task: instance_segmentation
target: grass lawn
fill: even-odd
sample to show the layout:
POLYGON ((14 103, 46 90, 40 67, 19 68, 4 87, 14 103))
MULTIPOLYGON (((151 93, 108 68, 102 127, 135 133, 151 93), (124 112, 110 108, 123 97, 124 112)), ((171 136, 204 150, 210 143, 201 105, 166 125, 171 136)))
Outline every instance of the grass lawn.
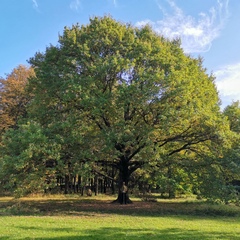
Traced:
POLYGON ((240 208, 233 206, 212 205, 203 202, 180 200, 163 200, 156 202, 143 202, 136 199, 133 204, 127 205, 119 205, 110 203, 113 199, 110 197, 99 197, 85 198, 73 196, 59 196, 57 197, 46 197, 24 198, 16 200, 11 198, 0 198, 0 240, 5 239, 69 239, 100 240, 107 239, 111 240, 134 239, 140 239, 155 240, 162 239, 166 240, 187 239, 191 240, 218 239, 224 239, 235 240, 240 239, 240 208))

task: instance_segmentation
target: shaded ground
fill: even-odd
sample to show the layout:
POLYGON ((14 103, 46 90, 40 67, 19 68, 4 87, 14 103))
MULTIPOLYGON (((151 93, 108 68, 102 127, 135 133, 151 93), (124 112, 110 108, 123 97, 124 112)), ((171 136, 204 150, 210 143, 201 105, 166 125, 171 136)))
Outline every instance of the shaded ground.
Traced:
POLYGON ((9 215, 29 215, 52 216, 58 215, 79 216, 91 216, 100 214, 104 217, 104 214, 114 214, 138 216, 152 216, 175 215, 181 214, 190 215, 197 215, 204 216, 202 215, 218 216, 240 216, 240 207, 232 206, 214 205, 201 202, 193 202, 169 201, 167 200, 158 202, 140 201, 135 201, 131 204, 124 205, 118 204, 113 204, 111 199, 106 199, 66 198, 61 198, 54 199, 44 198, 26 198, 20 199, 4 198, 0 198, 0 216, 9 215))

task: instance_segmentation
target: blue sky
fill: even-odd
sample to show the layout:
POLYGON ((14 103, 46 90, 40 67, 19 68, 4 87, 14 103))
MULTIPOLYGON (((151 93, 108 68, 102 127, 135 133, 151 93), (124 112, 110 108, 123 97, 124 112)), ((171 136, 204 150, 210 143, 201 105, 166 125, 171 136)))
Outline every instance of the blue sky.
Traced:
POLYGON ((136 26, 140 26, 147 23, 152 25, 155 30, 166 37, 171 38, 180 37, 182 40, 182 46, 185 52, 192 55, 193 57, 202 56, 204 60, 203 66, 207 68, 209 73, 213 73, 216 77, 216 83, 222 102, 223 107, 229 104, 233 101, 240 100, 240 1, 238 0, 0 0, 0 54, 1 58, 0 69, 0 76, 4 77, 20 64, 27 64, 27 60, 31 57, 38 51, 43 52, 49 44, 57 45, 58 37, 62 33, 65 26, 70 26, 77 23, 82 24, 87 24, 90 17, 97 16, 103 16, 107 14, 120 21, 130 23, 136 26))

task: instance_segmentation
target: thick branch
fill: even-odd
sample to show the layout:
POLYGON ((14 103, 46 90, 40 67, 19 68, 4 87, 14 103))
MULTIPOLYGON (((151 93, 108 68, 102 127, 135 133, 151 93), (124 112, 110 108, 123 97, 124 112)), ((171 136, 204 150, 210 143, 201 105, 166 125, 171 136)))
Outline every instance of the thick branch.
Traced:
POLYGON ((115 182, 117 182, 115 179, 97 170, 93 168, 93 170, 92 171, 102 176, 111 180, 115 182))
POLYGON ((144 144, 140 145, 136 150, 132 152, 132 154, 128 157, 129 161, 138 153, 146 146, 145 142, 144 144))

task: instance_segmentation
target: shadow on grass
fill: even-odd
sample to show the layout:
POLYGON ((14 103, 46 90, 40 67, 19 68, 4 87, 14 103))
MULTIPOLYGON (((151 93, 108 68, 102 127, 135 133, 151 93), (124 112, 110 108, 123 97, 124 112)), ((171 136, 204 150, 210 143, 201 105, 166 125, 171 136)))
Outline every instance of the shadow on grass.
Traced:
POLYGON ((236 217, 240 216, 240 208, 235 206, 229 206, 209 204, 201 202, 171 202, 167 201, 157 202, 149 202, 137 201, 132 204, 122 205, 118 204, 114 204, 110 201, 93 199, 80 199, 76 198, 70 199, 39 199, 24 199, 0 201, 0 216, 8 216, 12 215, 17 216, 79 216, 95 216, 105 214, 114 214, 121 215, 155 217, 167 215, 182 215, 205 216, 219 216, 236 217))
MULTIPOLYGON (((113 228, 108 227, 106 228, 102 228, 97 230, 93 229, 86 231, 83 230, 79 232, 74 229, 65 229, 70 232, 69 236, 47 237, 39 237, 35 236, 34 239, 39 239, 52 240, 56 239, 61 240, 73 240, 77 239, 88 240, 99 240, 116 239, 120 240, 125 239, 157 240, 161 239, 168 240, 176 240, 180 239, 185 240, 189 239, 190 240, 228 239, 235 240, 239 240, 239 236, 234 235, 229 233, 223 233, 219 231, 206 233, 207 232, 202 232, 195 230, 185 230, 178 228, 166 228, 162 230, 147 228, 142 230, 138 229, 131 228, 127 229, 112 227, 113 228)), ((64 229, 59 229, 48 229, 49 233, 56 231, 64 231, 64 229)), ((4 237, 0 237, 0 240, 4 240, 11 239, 11 237, 6 236, 4 237)), ((23 239, 32 239, 30 235, 29 237, 23 239)), ((45 227, 44 229, 37 229, 39 230, 46 231, 45 227)))

